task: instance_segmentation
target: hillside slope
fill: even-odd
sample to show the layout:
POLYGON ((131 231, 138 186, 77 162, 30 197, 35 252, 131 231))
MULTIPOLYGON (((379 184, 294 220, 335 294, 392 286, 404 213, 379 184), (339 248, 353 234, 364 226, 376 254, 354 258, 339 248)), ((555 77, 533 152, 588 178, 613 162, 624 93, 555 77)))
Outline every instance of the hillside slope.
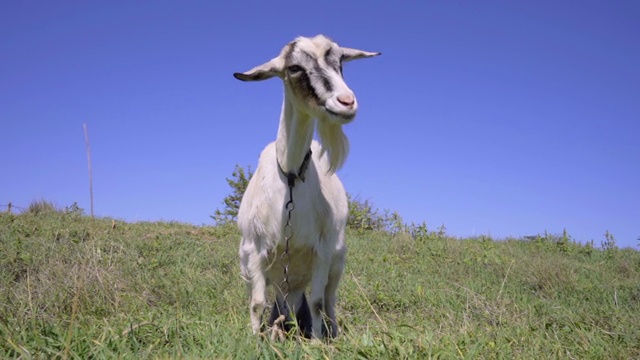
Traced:
POLYGON ((561 243, 543 238, 531 240, 454 239, 431 233, 414 236, 368 232, 348 234, 349 252, 346 269, 339 292, 338 319, 343 333, 332 342, 296 340, 281 342, 259 341, 250 334, 247 301, 238 266, 237 249, 239 234, 234 227, 198 227, 176 223, 126 223, 109 219, 91 219, 76 211, 43 210, 16 215, 0 213, 0 358, 82 358, 259 358, 475 358, 640 358, 640 253, 631 249, 598 250, 569 242, 561 243))

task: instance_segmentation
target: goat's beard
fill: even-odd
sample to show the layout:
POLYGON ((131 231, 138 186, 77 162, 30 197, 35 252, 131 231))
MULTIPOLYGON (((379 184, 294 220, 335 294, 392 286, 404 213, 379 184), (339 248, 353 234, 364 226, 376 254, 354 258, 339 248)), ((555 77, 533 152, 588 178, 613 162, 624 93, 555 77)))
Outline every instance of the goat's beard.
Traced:
POLYGON ((345 161, 349 151, 349 142, 342 129, 342 124, 323 118, 317 120, 318 133, 322 144, 322 151, 321 155, 327 154, 329 162, 329 166, 328 173, 334 173, 342 167, 345 161))

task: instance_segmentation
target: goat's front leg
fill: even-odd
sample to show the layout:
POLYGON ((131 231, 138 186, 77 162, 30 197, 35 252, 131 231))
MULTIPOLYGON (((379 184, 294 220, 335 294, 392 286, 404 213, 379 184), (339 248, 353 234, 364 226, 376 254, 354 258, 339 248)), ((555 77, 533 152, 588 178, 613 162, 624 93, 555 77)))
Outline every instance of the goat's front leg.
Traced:
POLYGON ((310 298, 310 309, 312 321, 312 337, 317 338, 322 337, 323 321, 323 313, 325 305, 325 290, 328 280, 330 267, 331 255, 327 256, 326 251, 321 250, 317 251, 317 256, 314 262, 310 298))
POLYGON ((341 246, 333 256, 331 266, 329 272, 327 285, 325 289, 325 311, 330 323, 327 330, 331 331, 326 336, 336 337, 338 333, 338 328, 335 311, 335 307, 337 300, 337 290, 342 274, 344 270, 346 254, 347 250, 345 246, 341 246))
POLYGON ((253 242, 242 240, 239 255, 240 255, 241 273, 246 283, 249 300, 249 308, 252 330, 254 334, 258 334, 261 327, 261 320, 263 311, 266 305, 266 292, 267 282, 265 273, 261 262, 261 258, 253 242))
POLYGON ((254 335, 259 333, 261 326, 262 314, 266 305, 266 281, 265 274, 259 271, 252 274, 251 283, 251 287, 250 304, 249 304, 252 329, 254 335))

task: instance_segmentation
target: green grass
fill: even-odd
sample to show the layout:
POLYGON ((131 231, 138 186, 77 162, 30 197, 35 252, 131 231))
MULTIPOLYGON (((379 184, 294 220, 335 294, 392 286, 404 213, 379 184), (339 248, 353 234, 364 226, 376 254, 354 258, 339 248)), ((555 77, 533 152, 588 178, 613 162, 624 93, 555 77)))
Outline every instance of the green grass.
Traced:
POLYGON ((311 341, 295 338, 282 342, 265 341, 251 335, 245 287, 240 277, 237 253, 239 234, 234 227, 198 227, 177 223, 126 223, 105 218, 92 220, 73 208, 61 212, 40 205, 39 211, 27 211, 22 215, 0 214, 0 358, 329 358, 333 359, 380 358, 469 358, 539 359, 544 358, 640 358, 640 253, 631 249, 602 251, 570 242, 561 244, 544 238, 529 241, 513 240, 494 241, 485 237, 459 240, 432 233, 417 237, 379 233, 348 233, 348 264, 339 290, 338 317, 342 332, 333 342, 311 341))

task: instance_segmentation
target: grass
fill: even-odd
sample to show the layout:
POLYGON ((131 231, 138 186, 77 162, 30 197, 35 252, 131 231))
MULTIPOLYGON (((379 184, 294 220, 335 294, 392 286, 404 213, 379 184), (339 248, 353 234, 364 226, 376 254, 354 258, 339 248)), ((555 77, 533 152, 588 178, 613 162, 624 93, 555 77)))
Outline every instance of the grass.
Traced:
POLYGON ((73 206, 62 211, 41 204, 20 214, 0 214, 0 358, 313 358, 349 359, 382 358, 469 358, 576 358, 640 358, 640 253, 630 249, 608 249, 604 251, 570 242, 558 242, 542 237, 528 241, 511 239, 496 241, 489 238, 455 239, 429 232, 416 237, 378 232, 348 233, 349 257, 339 292, 338 317, 342 332, 337 339, 327 342, 294 339, 275 343, 254 337, 249 328, 248 307, 237 258, 238 231, 233 227, 199 227, 177 223, 127 223, 106 218, 92 220, 73 206))

